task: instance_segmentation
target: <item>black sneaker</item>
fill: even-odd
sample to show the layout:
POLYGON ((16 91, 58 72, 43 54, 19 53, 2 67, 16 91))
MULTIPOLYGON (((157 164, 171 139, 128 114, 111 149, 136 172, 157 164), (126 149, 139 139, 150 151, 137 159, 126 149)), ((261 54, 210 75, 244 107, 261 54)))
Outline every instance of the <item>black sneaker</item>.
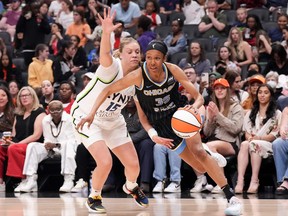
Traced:
POLYGON ((88 198, 85 204, 89 211, 90 212, 92 213, 96 213, 100 214, 98 213, 104 214, 106 213, 106 209, 102 206, 102 198, 99 194, 99 196, 89 197, 88 198))
POLYGON ((137 205, 141 206, 139 207, 144 207, 144 208, 148 207, 149 203, 148 199, 139 186, 136 186, 133 190, 129 190, 126 186, 126 184, 124 184, 123 187, 124 192, 131 195, 134 199, 137 205))

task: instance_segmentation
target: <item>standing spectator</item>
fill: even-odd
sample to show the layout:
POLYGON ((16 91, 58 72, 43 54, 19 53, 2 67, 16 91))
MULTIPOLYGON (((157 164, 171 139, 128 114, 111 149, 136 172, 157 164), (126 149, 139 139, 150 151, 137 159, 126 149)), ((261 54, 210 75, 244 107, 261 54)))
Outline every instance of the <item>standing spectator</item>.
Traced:
POLYGON ((66 30, 66 34, 70 36, 75 35, 77 35, 80 39, 80 41, 79 46, 83 46, 84 47, 87 42, 87 37, 86 39, 85 34, 91 34, 91 30, 89 25, 85 22, 84 11, 79 9, 75 9, 77 10, 74 10, 73 15, 74 22, 68 26, 68 27, 66 30))
POLYGON ((29 192, 38 190, 37 183, 37 174, 38 164, 42 161, 50 156, 51 158, 55 155, 61 155, 61 173, 64 177, 64 181, 63 185, 59 189, 60 192, 70 192, 74 185, 73 183, 76 167, 75 157, 77 145, 77 142, 74 133, 73 134, 74 128, 73 121, 72 117, 65 112, 63 112, 63 106, 61 102, 56 100, 57 101, 51 101, 48 106, 49 115, 45 116, 42 121, 43 135, 44 139, 44 143, 35 142, 29 143, 27 148, 25 161, 23 171, 23 173, 26 177, 26 181, 25 185, 21 187, 20 192, 29 192))
POLYGON ((160 0, 158 1, 159 3, 160 9, 160 13, 165 14, 170 14, 174 12, 180 12, 181 10, 180 5, 180 1, 178 0, 172 0, 168 1, 164 0, 160 0))
POLYGON ((161 18, 160 17, 158 13, 159 13, 159 7, 158 3, 154 0, 147 0, 145 3, 145 8, 144 15, 151 19, 152 23, 151 30, 153 30, 158 26, 162 24, 161 18))
POLYGON ((61 9, 58 13, 57 15, 56 22, 57 23, 61 24, 65 30, 67 29, 69 25, 73 23, 74 19, 73 18, 73 5, 71 1, 69 0, 62 0, 61 5, 61 9))
POLYGON ((53 75, 52 64, 52 60, 48 59, 49 52, 49 48, 47 45, 43 44, 38 44, 35 49, 35 56, 32 60, 34 61, 29 65, 28 70, 28 84, 35 89, 40 88, 44 80, 48 80, 52 83, 54 80, 53 75))
POLYGON ((247 112, 245 116, 243 125, 243 129, 245 133, 245 140, 241 143, 239 152, 237 160, 238 162, 237 170, 238 170, 237 184, 235 188, 235 193, 243 193, 245 171, 248 165, 250 155, 252 170, 252 175, 249 187, 246 193, 258 193, 259 181, 258 177, 261 164, 262 158, 266 158, 272 154, 272 143, 275 139, 279 131, 279 126, 281 118, 281 113, 276 107, 276 103, 274 99, 274 92, 272 88, 266 84, 262 84, 258 89, 256 95, 256 99, 251 110, 247 112))
POLYGON ((184 1, 183 5, 182 10, 184 14, 185 18, 184 24, 187 25, 198 24, 201 22, 202 16, 203 18, 205 14, 204 10, 204 6, 200 4, 197 0, 184 0, 184 1))
POLYGON ((127 29, 137 26, 138 20, 141 15, 141 12, 139 6, 135 3, 129 0, 120 0, 120 2, 116 4, 114 4, 111 8, 111 14, 113 14, 116 10, 116 15, 115 20, 120 20, 124 22, 124 28, 127 29))
POLYGON ((202 37, 210 38, 215 37, 215 38, 226 37, 225 28, 227 24, 226 15, 218 12, 218 8, 219 8, 218 4, 216 0, 208 0, 207 5, 207 13, 202 19, 198 27, 200 33, 202 33, 202 37))

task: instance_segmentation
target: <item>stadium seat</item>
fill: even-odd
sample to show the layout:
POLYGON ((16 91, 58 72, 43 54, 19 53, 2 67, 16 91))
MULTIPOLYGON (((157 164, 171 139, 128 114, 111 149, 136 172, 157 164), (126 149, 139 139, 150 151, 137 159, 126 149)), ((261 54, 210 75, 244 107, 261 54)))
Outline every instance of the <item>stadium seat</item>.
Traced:
POLYGON ((269 20, 269 10, 267 9, 257 8, 255 8, 250 10, 249 9, 248 14, 252 14, 257 15, 260 19, 260 21, 264 22, 268 22, 269 20))

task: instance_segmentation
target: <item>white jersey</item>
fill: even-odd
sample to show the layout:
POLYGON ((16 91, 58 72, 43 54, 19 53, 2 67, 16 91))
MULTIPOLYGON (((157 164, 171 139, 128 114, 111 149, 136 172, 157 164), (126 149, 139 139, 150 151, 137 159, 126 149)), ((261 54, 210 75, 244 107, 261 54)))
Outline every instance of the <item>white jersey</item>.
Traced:
MULTIPOLYGON (((90 112, 96 100, 101 93, 104 88, 108 86, 117 81, 123 77, 123 71, 120 59, 113 58, 113 64, 107 68, 100 65, 96 72, 95 76, 93 78, 84 89, 78 94, 74 103, 71 110, 71 115, 77 119, 87 116, 90 112)), ((119 92, 114 93, 107 98, 98 109, 96 114, 94 118, 101 121, 106 120, 110 121, 117 118, 121 115, 121 111, 125 106, 130 99, 135 95, 135 90, 133 85, 119 92)))

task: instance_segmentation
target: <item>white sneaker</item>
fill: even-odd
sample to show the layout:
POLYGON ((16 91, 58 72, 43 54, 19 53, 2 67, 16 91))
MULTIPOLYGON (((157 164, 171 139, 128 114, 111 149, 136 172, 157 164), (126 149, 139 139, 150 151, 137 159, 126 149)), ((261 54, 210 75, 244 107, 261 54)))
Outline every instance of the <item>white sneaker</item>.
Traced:
POLYGON ((33 175, 27 176, 27 180, 26 184, 21 187, 20 190, 22 192, 37 192, 38 190, 37 179, 39 177, 35 174, 33 175))
POLYGON ((70 175, 66 174, 68 175, 64 175, 64 182, 62 186, 60 187, 59 192, 71 192, 71 188, 72 189, 74 185, 73 181, 74 179, 74 175, 70 175))
POLYGON ((179 184, 175 182, 171 182, 164 190, 164 192, 169 193, 176 193, 181 192, 181 188, 180 184, 179 184))
POLYGON ((14 192, 18 193, 21 192, 21 188, 24 187, 27 182, 27 178, 23 179, 22 179, 20 183, 14 190, 14 192))
POLYGON ((158 182, 155 186, 152 191, 154 193, 162 193, 164 189, 164 182, 162 181, 158 181, 158 182))
POLYGON ((225 167, 227 165, 227 161, 224 156, 223 156, 220 154, 216 152, 212 152, 208 147, 206 144, 202 144, 204 149, 207 151, 205 152, 208 152, 214 160, 216 160, 220 168, 221 167, 225 167))
POLYGON ((6 188, 5 182, 4 181, 1 185, 0 183, 0 192, 5 192, 6 188))
POLYGON ((240 201, 237 197, 234 196, 229 200, 227 208, 225 210, 225 215, 228 215, 237 216, 242 214, 242 205, 240 201))
POLYGON ((216 194, 220 194, 223 193, 222 189, 217 185, 216 185, 211 192, 212 193, 216 194))
POLYGON ((80 179, 76 182, 76 184, 71 190, 71 192, 77 193, 82 191, 83 190, 88 189, 88 184, 89 183, 85 182, 82 178, 80 179))
POLYGON ((209 191, 211 191, 213 188, 213 186, 209 184, 207 184, 207 179, 205 175, 200 175, 202 176, 199 176, 195 182, 193 188, 189 191, 192 193, 199 193, 206 190, 209 191))

